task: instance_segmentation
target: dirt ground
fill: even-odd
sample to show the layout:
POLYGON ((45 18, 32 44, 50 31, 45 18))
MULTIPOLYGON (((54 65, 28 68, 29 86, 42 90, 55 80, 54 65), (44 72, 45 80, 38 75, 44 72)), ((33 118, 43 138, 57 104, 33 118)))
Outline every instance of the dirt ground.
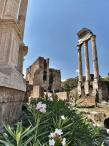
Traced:
POLYGON ((78 110, 86 112, 93 112, 91 111, 101 112, 105 113, 107 116, 108 118, 109 116, 109 107, 97 107, 93 108, 78 108, 78 110))

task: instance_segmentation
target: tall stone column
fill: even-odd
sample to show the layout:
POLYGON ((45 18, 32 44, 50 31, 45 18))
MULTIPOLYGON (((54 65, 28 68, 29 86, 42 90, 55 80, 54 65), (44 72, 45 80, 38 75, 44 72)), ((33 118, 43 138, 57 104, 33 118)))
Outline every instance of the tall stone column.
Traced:
POLYGON ((85 60, 85 69, 86 75, 85 88, 85 93, 88 94, 89 94, 89 90, 90 76, 90 68, 89 59, 88 46, 88 41, 85 41, 84 44, 85 60))
POLYGON ((23 39, 25 25, 26 13, 27 12, 28 0, 21 0, 21 2, 19 12, 18 24, 21 30, 21 36, 23 39))
POLYGON ((96 41, 96 37, 94 34, 92 37, 91 35, 92 48, 93 62, 94 78, 93 87, 93 93, 95 96, 96 92, 96 88, 98 91, 98 86, 99 82, 98 84, 99 76, 99 72, 98 61, 97 54, 96 41))
POLYGON ((82 81, 83 76, 82 63, 81 49, 81 45, 76 46, 78 47, 78 71, 79 69, 78 76, 79 79, 78 84, 78 94, 81 95, 82 93, 82 83, 83 79, 82 81))
POLYGON ((91 37, 92 47, 93 61, 94 75, 94 79, 98 79, 97 80, 99 79, 99 74, 98 61, 97 54, 96 41, 96 36, 94 35, 91 37))
POLYGON ((78 47, 78 65, 79 73, 78 71, 79 81, 82 82, 82 78, 83 74, 82 69, 82 61, 81 50, 81 46, 80 45, 76 46, 78 47))

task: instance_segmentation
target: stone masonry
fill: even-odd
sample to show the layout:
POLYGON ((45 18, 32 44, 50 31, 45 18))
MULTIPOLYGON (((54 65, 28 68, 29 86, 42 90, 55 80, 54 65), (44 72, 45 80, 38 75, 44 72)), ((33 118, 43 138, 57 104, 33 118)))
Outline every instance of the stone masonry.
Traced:
POLYGON ((23 77, 22 73, 23 65, 23 60, 28 51, 28 47, 24 45, 23 40, 24 31, 26 15, 28 0, 0 0, 0 127, 2 126, 2 122, 4 121, 10 122, 14 122, 19 116, 21 112, 22 104, 24 97, 26 89, 26 86, 23 77))
POLYGON ((44 59, 44 57, 39 57, 27 70, 26 76, 27 86, 32 86, 33 88, 31 88, 32 90, 30 94, 29 95, 31 95, 31 94, 34 95, 34 93, 31 93, 34 91, 34 86, 36 90, 37 85, 38 86, 40 86, 45 92, 52 91, 52 92, 55 91, 60 91, 61 89, 61 74, 60 70, 53 69, 49 68, 49 59, 44 59))

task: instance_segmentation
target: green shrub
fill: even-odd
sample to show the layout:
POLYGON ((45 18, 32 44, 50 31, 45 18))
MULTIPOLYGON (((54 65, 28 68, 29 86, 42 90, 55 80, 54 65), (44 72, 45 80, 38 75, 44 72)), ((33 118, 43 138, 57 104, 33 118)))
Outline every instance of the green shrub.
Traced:
MULTIPOLYGON (((15 134, 19 126, 19 122, 14 129, 12 127, 11 133, 7 129, 5 126, 7 132, 8 138, 7 140, 3 133, 4 142, 5 141, 3 146, 24 146, 23 143, 24 143, 28 140, 30 140, 27 145, 28 146, 48 146, 49 142, 53 142, 54 139, 55 141, 55 145, 53 146, 61 146, 65 139, 67 144, 62 146, 100 146, 103 140, 103 137, 99 134, 99 129, 95 128, 94 128, 88 123, 86 118, 74 108, 70 107, 66 102, 60 100, 60 101, 57 100, 51 101, 47 99, 40 99, 33 101, 30 105, 28 104, 23 108, 25 113, 22 120, 21 129, 22 129, 20 133, 21 137, 21 145, 17 145, 17 141, 13 136, 9 136, 13 133, 15 134), (25 133, 25 130, 30 131, 23 139, 21 133, 25 133), (44 108, 39 108, 38 105, 42 104, 44 108), (11 145, 7 144, 5 142, 8 142, 13 144, 11 145), (55 132, 58 131, 58 132, 62 131, 62 133, 60 134, 55 132), (53 137, 49 137, 49 135, 53 135, 53 137), (30 128, 28 130, 28 127, 32 127, 30 128)), ((3 142, 3 141, 0 141, 2 144, 3 142)))

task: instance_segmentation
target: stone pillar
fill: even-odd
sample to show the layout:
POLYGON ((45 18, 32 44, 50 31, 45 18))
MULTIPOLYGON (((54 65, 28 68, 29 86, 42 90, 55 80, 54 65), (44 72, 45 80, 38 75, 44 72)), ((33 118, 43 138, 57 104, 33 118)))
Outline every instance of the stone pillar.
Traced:
POLYGON ((95 96, 96 92, 96 88, 98 91, 98 84, 99 76, 99 72, 98 61, 97 54, 96 41, 96 37, 94 34, 91 38, 92 45, 92 49, 93 61, 94 77, 93 88, 93 93, 95 96))
POLYGON ((82 81, 83 75, 82 66, 82 62, 81 49, 81 45, 76 46, 78 47, 78 71, 79 69, 78 76, 79 79, 78 84, 78 94, 81 95, 82 93, 82 81))
POLYGON ((98 80, 99 78, 99 74, 98 61, 97 55, 96 42, 96 36, 94 34, 91 38, 92 46, 93 60, 94 76, 95 77, 93 78, 98 80))
POLYGON ((23 39, 24 25, 20 25, 20 24, 24 24, 25 22, 26 11, 27 5, 25 7, 27 0, 22 0, 20 9, 20 15, 25 17, 20 17, 24 19, 20 19, 19 24, 17 23, 18 19, 18 14, 20 2, 20 0, 0 0, 0 13, 1 11, 0 18, 0 65, 0 128, 2 128, 2 123, 9 122, 13 122, 18 119, 21 113, 22 105, 24 98, 26 90, 26 84, 23 77, 22 72, 23 59, 22 59, 24 54, 27 49, 23 48, 21 52, 19 50, 20 47, 23 43, 23 39), (19 66, 21 67, 19 71, 17 67, 18 67, 19 59, 21 61, 19 66), (19 51, 21 54, 21 59, 19 56, 19 51), (22 32, 22 37, 21 38, 21 34, 22 32), (25 5, 22 6, 22 3, 23 4, 25 5), (22 31, 21 30, 22 27, 22 31))
POLYGON ((23 39, 24 32, 25 22, 27 9, 28 4, 28 0, 21 0, 20 8, 19 13, 18 24, 21 30, 21 36, 23 39))
POLYGON ((85 93, 88 94, 89 94, 89 90, 90 78, 90 68, 89 59, 88 46, 88 41, 85 41, 84 44, 85 60, 85 67, 86 71, 84 72, 86 72, 86 76, 85 87, 85 93))

